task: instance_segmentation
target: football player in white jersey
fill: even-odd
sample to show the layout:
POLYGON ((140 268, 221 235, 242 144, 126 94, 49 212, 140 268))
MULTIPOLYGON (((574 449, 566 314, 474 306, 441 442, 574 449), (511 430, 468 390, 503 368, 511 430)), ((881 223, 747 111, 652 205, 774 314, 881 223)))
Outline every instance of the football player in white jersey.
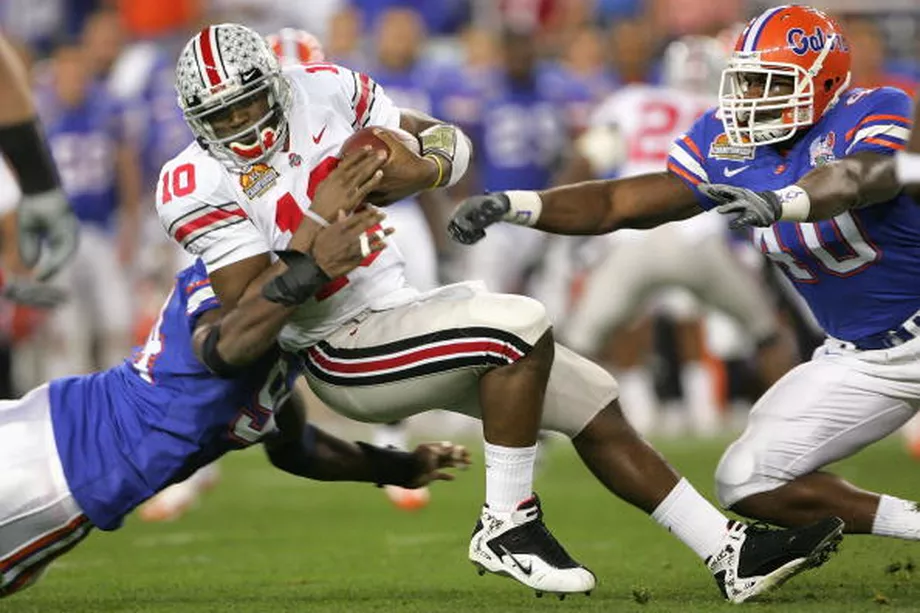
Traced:
MULTIPOLYGON (((728 598, 740 602, 823 560, 839 535, 842 522, 834 518, 796 531, 767 532, 728 520, 669 467, 625 422, 616 403, 616 382, 602 369, 554 343, 551 328, 541 304, 524 297, 489 293, 477 284, 463 283, 421 293, 405 281, 401 254, 393 246, 370 256, 356 272, 331 281, 314 298, 293 310, 278 342, 305 358, 307 380, 318 397, 342 415, 369 422, 390 422, 437 406, 482 418, 485 442, 486 501, 470 541, 469 558, 480 570, 506 575, 540 592, 589 592, 595 585, 595 575, 571 558, 546 528, 540 503, 532 491, 536 435, 541 426, 568 434, 582 458, 605 487, 647 511, 703 557, 728 598)), ((396 107, 371 78, 328 63, 281 69, 269 47, 256 32, 236 24, 206 26, 183 49, 177 67, 178 100, 197 140, 162 169, 157 200, 161 220, 169 235, 204 261, 225 314, 260 290, 266 277, 284 269, 274 249, 309 250, 313 232, 293 232, 304 224, 316 231, 330 222, 309 208, 316 187, 337 163, 342 143, 361 127, 403 128, 419 137, 422 155, 414 154, 384 130, 376 133, 391 144, 380 189, 392 202, 420 190, 454 184, 465 172, 472 150, 460 130, 396 107)))
MULTIPOLYGON (((600 240, 610 243, 606 258, 591 272, 583 295, 562 331, 562 337, 576 352, 595 356, 611 332, 616 332, 616 343, 635 341, 632 352, 617 346, 615 358, 623 408, 632 424, 642 433, 655 427, 657 404, 652 376, 645 365, 647 345, 627 326, 639 316, 651 298, 667 288, 681 288, 663 295, 678 321, 681 382, 692 426, 699 434, 712 435, 719 431, 719 420, 712 377, 700 358, 704 333, 696 300, 731 315, 757 343, 764 388, 768 387, 793 365, 792 349, 781 340, 769 296, 730 250, 725 222, 717 216, 700 216, 647 231, 625 230, 600 240)), ((628 84, 608 97, 594 113, 592 127, 580 139, 565 184, 615 174, 624 178, 665 169, 670 143, 717 100, 713 96, 728 58, 724 46, 716 39, 692 35, 671 43, 665 51, 663 67, 664 85, 628 84)))
MULTIPOLYGON (((433 237, 419 204, 413 197, 388 208, 388 225, 399 230, 392 239, 401 252, 411 255, 406 261, 406 278, 409 283, 420 290, 430 290, 437 286, 437 259, 433 237)), ((319 40, 309 32, 293 28, 284 28, 275 33, 266 36, 266 40, 283 67, 325 61, 325 53, 319 40)), ((430 499, 430 493, 427 487, 409 489, 387 484, 383 489, 389 500, 399 508, 406 510, 416 510, 427 505, 430 499)), ((374 443, 379 446, 405 450, 408 445, 408 431, 406 419, 394 423, 375 426, 374 443)), ((411 105, 401 104, 424 112, 429 110, 411 105)))

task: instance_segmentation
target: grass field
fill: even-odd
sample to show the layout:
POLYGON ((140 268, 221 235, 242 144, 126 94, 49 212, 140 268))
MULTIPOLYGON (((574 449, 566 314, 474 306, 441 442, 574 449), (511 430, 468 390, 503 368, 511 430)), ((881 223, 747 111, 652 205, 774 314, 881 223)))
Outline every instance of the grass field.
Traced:
MULTIPOLYGON (((575 556, 598 573, 599 587, 590 598, 578 595, 561 602, 549 595, 537 601, 532 591, 508 580, 490 576, 479 578, 466 559, 466 548, 483 492, 481 460, 455 483, 435 485, 431 506, 415 514, 396 510, 370 485, 311 483, 272 470, 258 449, 236 454, 223 461, 223 481, 194 512, 172 524, 148 525, 131 518, 119 533, 97 533, 59 562, 38 586, 0 603, 0 612, 41 613, 308 611, 384 612, 396 611, 465 613, 472 611, 699 612, 733 609, 722 601, 713 580, 692 553, 644 516, 605 493, 580 464, 567 443, 556 444, 538 481, 550 527, 575 556)), ((912 573, 912 558, 920 559, 920 544, 850 536, 827 566, 797 579, 764 601, 743 606, 759 613, 778 612, 920 611, 920 577, 912 573)), ((906 497, 920 497, 920 467, 906 456, 898 441, 891 440, 838 467, 842 473, 862 484, 881 487, 906 497)), ((676 466, 707 492, 722 443, 667 443, 660 446, 676 466)))

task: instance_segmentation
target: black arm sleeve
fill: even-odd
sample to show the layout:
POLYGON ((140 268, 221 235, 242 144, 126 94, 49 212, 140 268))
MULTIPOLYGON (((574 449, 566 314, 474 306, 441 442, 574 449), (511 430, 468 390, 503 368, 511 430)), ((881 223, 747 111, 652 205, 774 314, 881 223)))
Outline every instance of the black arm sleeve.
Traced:
POLYGON ((60 185, 55 164, 41 131, 37 120, 32 120, 23 123, 0 127, 0 150, 8 161, 18 179, 23 194, 30 195, 50 191, 60 185))

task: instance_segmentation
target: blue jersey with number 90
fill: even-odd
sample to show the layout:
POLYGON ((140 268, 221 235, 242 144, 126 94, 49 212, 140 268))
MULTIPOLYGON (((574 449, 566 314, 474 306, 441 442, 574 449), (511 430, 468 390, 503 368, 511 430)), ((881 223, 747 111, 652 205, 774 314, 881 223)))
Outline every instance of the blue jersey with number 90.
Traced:
POLYGON ((197 317, 219 305, 201 260, 178 274, 175 287, 166 302, 144 346, 120 366, 99 373, 55 380, 49 386, 53 429, 64 473, 74 498, 92 523, 102 529, 118 529, 124 516, 144 500, 171 483, 178 482, 229 451, 255 443, 274 428, 273 413, 287 397, 300 366, 294 357, 269 354, 237 379, 223 379, 212 374, 193 354, 192 337, 197 317))
MULTIPOLYGON (((898 327, 920 310, 920 287, 916 272, 920 267, 920 207, 903 194, 886 202, 845 211, 832 219, 802 223, 785 221, 752 231, 753 243, 782 269, 806 301, 824 330, 837 339, 854 342, 898 327)), ((706 113, 685 135, 681 135, 671 147, 667 168, 694 190, 703 209, 715 205, 696 188, 701 182, 729 184, 758 191, 786 188, 817 167, 860 152, 889 155, 904 148, 911 124, 911 101, 903 91, 892 88, 852 89, 842 93, 840 101, 784 152, 770 146, 732 147, 715 112, 706 113)))

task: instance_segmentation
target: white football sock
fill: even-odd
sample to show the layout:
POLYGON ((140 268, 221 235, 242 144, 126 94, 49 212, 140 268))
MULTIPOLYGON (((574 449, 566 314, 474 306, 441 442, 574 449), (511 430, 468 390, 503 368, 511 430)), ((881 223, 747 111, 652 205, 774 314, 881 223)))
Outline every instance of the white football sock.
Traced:
POLYGON ((400 450, 406 450, 408 443, 408 429, 405 421, 401 421, 390 424, 379 425, 374 428, 373 441, 374 445, 380 447, 391 447, 400 450))
POLYGON ((886 495, 881 495, 872 528, 872 534, 876 535, 893 537, 910 540, 920 540, 920 513, 917 502, 905 500, 886 495))
POLYGON ((704 561, 719 551, 727 529, 728 519, 714 506, 697 492, 693 486, 685 479, 681 479, 678 483, 652 513, 651 517, 689 547, 704 561))
POLYGON ((683 364, 680 371, 680 380, 692 427, 699 435, 710 436, 718 432, 719 417, 713 379, 709 370, 701 361, 691 361, 683 364))
POLYGON ((650 432, 654 424, 657 411, 657 398, 654 387, 654 382, 649 370, 642 366, 619 371, 616 376, 619 386, 619 397, 621 408, 628 422, 641 434, 646 434, 650 432))
POLYGON ((517 448, 495 445, 484 441, 486 478, 486 503, 495 512, 512 512, 520 502, 530 497, 533 492, 533 479, 537 445, 517 448))

